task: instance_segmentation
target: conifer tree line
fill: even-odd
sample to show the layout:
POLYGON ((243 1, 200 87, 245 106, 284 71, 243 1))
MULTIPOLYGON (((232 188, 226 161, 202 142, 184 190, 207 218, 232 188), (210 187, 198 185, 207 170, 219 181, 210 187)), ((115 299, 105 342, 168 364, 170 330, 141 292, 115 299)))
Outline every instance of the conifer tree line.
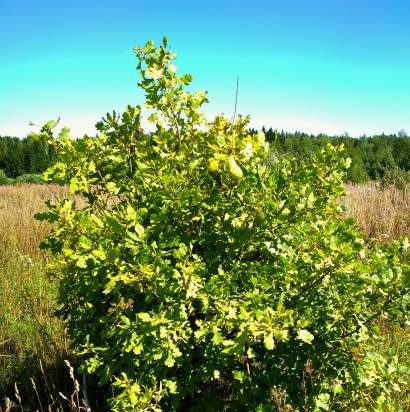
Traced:
POLYGON ((28 174, 39 174, 44 171, 56 161, 56 155, 53 147, 49 145, 45 138, 32 135, 22 139, 16 137, 6 136, 0 136, 0 168, 7 177, 12 178, 28 174))
MULTIPOLYGON (((313 155, 328 143, 337 144, 344 143, 348 156, 353 160, 347 176, 348 180, 354 183, 362 183, 372 180, 382 180, 391 175, 398 173, 410 182, 410 138, 403 130, 396 135, 379 135, 370 137, 364 136, 356 138, 347 135, 337 136, 329 136, 324 134, 314 135, 301 132, 285 132, 263 127, 267 140, 272 143, 278 153, 293 153, 296 157, 305 158, 313 155)), ((45 138, 31 135, 23 139, 7 136, 0 136, 0 168, 7 177, 12 178, 28 174, 40 174, 56 161, 57 157, 53 147, 48 144, 45 138)), ((258 131, 252 128, 249 133, 253 134, 258 131)))
MULTIPOLYGON (((410 183, 410 138, 404 131, 400 131, 397 135, 387 135, 383 134, 370 137, 364 136, 357 138, 351 137, 346 134, 342 136, 329 136, 324 134, 312 135, 300 132, 289 133, 272 129, 261 128, 265 133, 267 139, 279 153, 290 153, 299 158, 304 158, 312 156, 316 153, 328 143, 335 144, 343 144, 349 157, 352 161, 347 177, 348 181, 355 183, 363 183, 372 180, 383 180, 395 174, 399 174, 410 183)), ((252 128, 251 133, 258 132, 252 128)))

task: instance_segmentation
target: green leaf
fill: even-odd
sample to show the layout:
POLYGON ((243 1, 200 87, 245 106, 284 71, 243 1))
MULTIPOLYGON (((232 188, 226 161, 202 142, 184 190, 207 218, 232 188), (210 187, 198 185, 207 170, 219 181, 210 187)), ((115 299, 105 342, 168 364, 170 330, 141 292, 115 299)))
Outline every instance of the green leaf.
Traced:
POLYGON ((115 182, 108 182, 106 185, 108 191, 114 194, 118 194, 120 189, 117 186, 115 182))
POLYGON ((175 360, 171 353, 168 353, 168 355, 165 360, 164 362, 165 366, 169 367, 173 367, 175 364, 175 360))
POLYGON ((124 232, 124 228, 117 218, 113 216, 106 216, 105 219, 109 226, 113 231, 114 233, 121 234, 124 232))
POLYGON ((243 172, 242 170, 237 163, 234 157, 230 156, 228 160, 229 168, 229 170, 232 176, 238 179, 242 178, 243 174, 243 172))
POLYGON ((265 348, 268 350, 273 350, 275 346, 274 338, 272 333, 270 333, 265 336, 264 341, 265 348))
POLYGON ((92 249, 93 245, 92 241, 87 237, 82 235, 79 239, 79 247, 85 250, 89 250, 92 249))
POLYGON ((77 259, 76 264, 76 266, 79 268, 86 268, 87 266, 87 262, 85 258, 86 257, 81 256, 77 259))
POLYGON ((151 67, 146 70, 146 75, 151 78, 156 80, 161 78, 163 74, 163 71, 160 69, 156 69, 152 67, 151 67))
POLYGON ((298 339, 306 343, 311 344, 314 339, 314 337, 308 330, 304 329, 300 329, 297 334, 297 339, 298 339))
POLYGON ((139 312, 137 315, 139 319, 140 319, 144 322, 149 322, 151 321, 151 317, 149 313, 143 312, 139 312))
POLYGON ((73 195, 74 194, 76 193, 78 189, 78 185, 79 181, 76 177, 74 177, 70 179, 69 188, 69 194, 73 195))
POLYGON ((243 382, 245 374, 244 373, 244 372, 238 370, 234 370, 232 373, 234 379, 240 382, 243 382))
POLYGON ((59 217, 58 213, 50 211, 51 212, 39 212, 34 215, 34 218, 41 221, 47 221, 50 223, 56 222, 57 221, 59 217))
POLYGON ((313 193, 310 193, 307 199, 307 204, 308 208, 313 208, 314 206, 314 202, 315 204, 316 199, 313 193))
POLYGON ((126 212, 127 219, 130 221, 132 221, 136 220, 137 216, 137 214, 135 210, 131 205, 127 205, 126 212))
POLYGON ((136 223, 134 227, 136 232, 141 239, 144 236, 145 230, 143 226, 138 223, 136 223))
POLYGON ((175 381, 167 379, 165 382, 165 386, 168 390, 170 394, 176 394, 178 389, 177 383, 175 381))

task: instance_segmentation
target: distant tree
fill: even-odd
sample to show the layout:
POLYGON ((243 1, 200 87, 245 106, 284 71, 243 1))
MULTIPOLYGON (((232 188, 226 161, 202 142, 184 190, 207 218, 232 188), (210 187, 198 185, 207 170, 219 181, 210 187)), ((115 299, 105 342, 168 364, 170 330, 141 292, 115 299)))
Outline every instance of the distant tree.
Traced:
POLYGON ((404 171, 410 171, 410 136, 392 139, 392 154, 394 159, 397 166, 404 171))
MULTIPOLYGON (((391 135, 369 136, 363 135, 358 138, 351 137, 346 133, 340 136, 329 136, 323 133, 315 136, 298 131, 291 133, 282 130, 279 134, 275 128, 263 126, 262 130, 265 134, 267 139, 280 154, 291 153, 302 159, 310 157, 316 153, 327 144, 343 144, 348 154, 352 159, 352 167, 347 179, 357 182, 365 181, 369 179, 381 179, 387 170, 400 168, 404 172, 410 170, 410 138, 404 130, 400 130, 397 135, 391 135)), ((8 177, 13 178, 23 174, 39 174, 56 162, 57 156, 54 147, 43 138, 31 134, 27 137, 22 139, 6 136, 0 138, 0 169, 4 170, 8 177)), ((249 128, 248 132, 252 137, 259 131, 254 128, 249 128)))
POLYGON ((16 137, 4 136, 0 136, 0 168, 5 172, 7 176, 14 178, 24 174, 38 174, 44 171, 55 162, 57 157, 54 149, 44 138, 30 135, 26 138, 20 139, 16 137))
POLYGON ((354 183, 363 183, 369 180, 369 177, 366 170, 360 151, 354 148, 349 154, 351 158, 352 162, 347 176, 348 180, 354 183))
POLYGON ((271 143, 272 142, 275 140, 275 133, 272 128, 271 126, 265 133, 266 139, 266 140, 271 143))

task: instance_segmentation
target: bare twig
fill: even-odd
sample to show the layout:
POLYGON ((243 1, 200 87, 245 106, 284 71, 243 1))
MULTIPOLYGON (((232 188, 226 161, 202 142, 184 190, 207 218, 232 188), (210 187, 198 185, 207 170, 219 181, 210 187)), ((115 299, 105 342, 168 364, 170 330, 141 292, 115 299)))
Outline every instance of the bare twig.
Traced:
POLYGON ((232 119, 232 125, 235 121, 237 109, 238 94, 239 86, 239 77, 238 75, 236 82, 236 91, 235 98, 234 113, 232 119))

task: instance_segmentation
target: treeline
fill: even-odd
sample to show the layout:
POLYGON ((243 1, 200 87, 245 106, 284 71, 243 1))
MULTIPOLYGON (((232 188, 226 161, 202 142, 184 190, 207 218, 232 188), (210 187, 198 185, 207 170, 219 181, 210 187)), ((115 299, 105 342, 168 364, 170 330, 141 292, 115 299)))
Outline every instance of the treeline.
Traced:
POLYGON ((48 144, 45 138, 32 135, 22 139, 16 137, 4 136, 0 136, 0 170, 9 178, 15 178, 19 176, 30 174, 40 174, 56 161, 56 154, 53 147, 48 144))
MULTIPOLYGON (((354 138, 347 135, 342 136, 312 135, 300 132, 290 133, 282 131, 279 132, 271 128, 267 129, 263 128, 268 141, 274 146, 279 153, 291 153, 301 158, 309 157, 328 143, 337 144, 344 144, 348 156, 353 160, 347 176, 348 180, 354 183, 363 183, 370 180, 377 180, 382 181, 387 178, 391 178, 398 175, 405 179, 410 179, 410 137, 401 131, 398 135, 381 135, 370 137, 365 136, 358 138, 354 138)), ((252 133, 257 132, 253 128, 252 133)))
MULTIPOLYGON (((397 135, 382 135, 367 137, 354 138, 346 135, 342 136, 314 135, 298 132, 292 133, 263 128, 267 139, 279 153, 290 153, 301 158, 309 157, 328 143, 337 144, 343 143, 349 156, 352 160, 352 164, 347 176, 348 180, 354 183, 362 183, 371 180, 395 179, 410 180, 410 137, 402 132, 397 135)), ((53 147, 49 145, 45 139, 41 137, 32 135, 22 139, 6 136, 0 138, 0 169, 7 178, 14 178, 24 175, 37 175, 41 173, 56 161, 57 157, 53 147)), ((255 129, 251 129, 250 133, 256 133, 255 129)))

